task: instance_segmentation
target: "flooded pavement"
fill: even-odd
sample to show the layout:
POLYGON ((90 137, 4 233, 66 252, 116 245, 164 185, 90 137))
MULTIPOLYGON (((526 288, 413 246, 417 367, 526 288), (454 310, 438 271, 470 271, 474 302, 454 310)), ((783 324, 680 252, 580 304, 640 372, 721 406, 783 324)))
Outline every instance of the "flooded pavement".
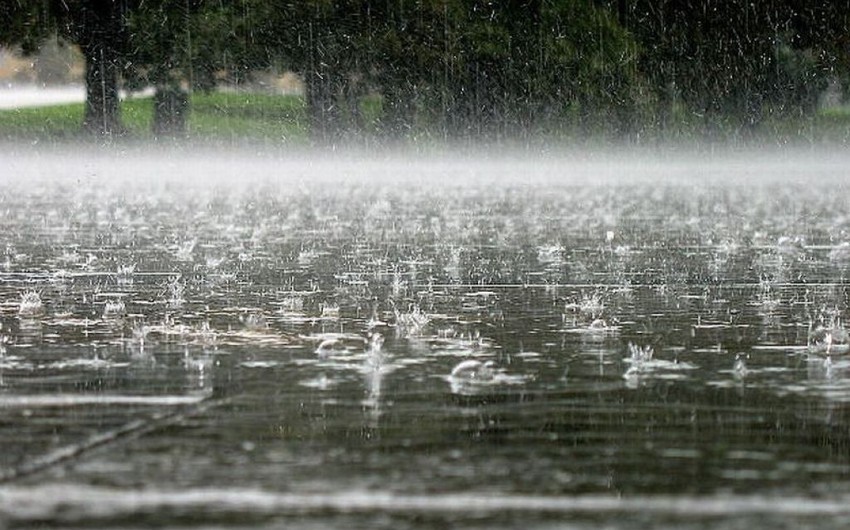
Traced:
POLYGON ((8 526, 395 528, 512 528, 521 524, 542 528, 844 528, 850 521, 850 362, 844 321, 847 315, 850 230, 840 169, 786 164, 781 175, 759 164, 706 176, 701 166, 643 165, 629 179, 630 166, 549 164, 523 175, 519 162, 494 175, 494 164, 393 164, 276 162, 245 166, 219 158, 204 161, 144 163, 130 158, 94 159, 65 167, 60 159, 12 165, 32 179, 9 178, 0 197, 0 342, 0 517, 8 526))

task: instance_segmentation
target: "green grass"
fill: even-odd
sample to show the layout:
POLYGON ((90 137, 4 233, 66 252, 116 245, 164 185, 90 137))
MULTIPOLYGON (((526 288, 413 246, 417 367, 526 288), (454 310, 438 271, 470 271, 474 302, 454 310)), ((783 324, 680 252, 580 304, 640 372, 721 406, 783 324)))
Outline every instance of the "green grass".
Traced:
POLYGON ((190 137, 229 140, 266 140, 274 142, 305 141, 308 133, 306 107, 302 98, 297 96, 284 96, 244 93, 214 93, 193 95, 188 125, 190 137))
POLYGON ((0 111, 0 136, 9 139, 23 139, 27 140, 48 139, 69 139, 79 134, 83 113, 83 104, 69 104, 51 106, 0 111))
MULTIPOLYGON (((187 126, 189 138, 194 140, 234 142, 242 141, 305 142, 307 137, 307 118, 303 98, 296 96, 280 96, 261 94, 216 92, 216 93, 193 93, 187 126)), ((0 138, 25 141, 40 141, 85 140, 85 135, 80 131, 85 106, 81 103, 0 111, 0 138)), ((128 139, 152 140, 153 98, 136 98, 121 102, 121 115, 128 139)))
MULTIPOLYGON (((192 93, 187 129, 188 141, 215 144, 264 143, 275 145, 307 143, 309 134, 307 111, 303 97, 291 95, 276 95, 241 92, 192 93)), ((713 139, 725 138, 732 142, 742 139, 747 142, 822 144, 850 144, 850 107, 821 110, 814 116, 765 120, 757 129, 742 132, 731 125, 720 123, 713 132, 713 139)), ((0 139, 29 142, 84 142, 91 139, 80 130, 85 106, 81 103, 14 110, 0 110, 0 139)), ((126 140, 152 141, 153 98, 138 98, 121 102, 122 121, 127 131, 126 140)), ((668 140, 701 141, 705 136, 705 125, 698 116, 675 116, 676 125, 669 128, 662 136, 668 140)), ((364 133, 379 135, 378 125, 382 111, 380 97, 371 96, 361 100, 360 111, 364 133)), ((576 134, 579 130, 565 118, 563 131, 553 131, 548 139, 570 143, 583 141, 576 134)), ((649 131, 644 140, 652 142, 653 131, 649 131)), ((606 137, 603 130, 596 139, 604 141, 606 137)))

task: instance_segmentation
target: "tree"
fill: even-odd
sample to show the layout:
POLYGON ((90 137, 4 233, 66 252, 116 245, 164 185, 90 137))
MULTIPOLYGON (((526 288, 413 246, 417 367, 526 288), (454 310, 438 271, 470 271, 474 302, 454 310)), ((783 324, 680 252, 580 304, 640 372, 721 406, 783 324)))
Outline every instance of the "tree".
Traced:
MULTIPOLYGON (((186 89, 193 90, 195 83, 195 48, 192 37, 198 38, 195 32, 194 14, 200 8, 196 0, 173 1, 163 0, 148 0, 131 14, 128 25, 133 44, 127 54, 128 67, 125 73, 128 86, 133 89, 140 89, 151 85, 155 88, 154 101, 153 131, 156 136, 179 136, 185 134, 190 101, 186 89)), ((197 80, 198 84, 205 87, 213 82, 199 76, 197 80)))
POLYGON ((731 123, 744 133, 757 126, 768 116, 809 115, 815 110, 818 95, 824 87, 828 76, 835 75, 838 53, 829 53, 846 29, 846 14, 839 2, 790 0, 774 0, 770 2, 685 0, 628 0, 624 11, 631 22, 630 29, 642 45, 640 66, 650 77, 660 97, 662 114, 670 115, 680 107, 679 114, 702 116, 709 130, 721 123, 731 123))
POLYGON ((57 34, 79 47, 85 59, 86 104, 83 125, 86 130, 105 135, 122 134, 119 100, 119 82, 123 78, 132 90, 152 85, 156 88, 154 122, 155 133, 163 134, 180 134, 184 129, 188 106, 187 89, 211 89, 218 81, 217 76, 223 71, 234 77, 245 77, 250 70, 268 65, 268 56, 247 36, 270 28, 264 16, 275 9, 275 3, 264 0, 220 0, 212 3, 198 0, 16 0, 0 3, 0 43, 21 46, 25 52, 34 52, 46 38, 57 34))
POLYGON ((278 3, 262 0, 219 0, 214 2, 199 0, 146 0, 128 17, 132 45, 127 56, 128 67, 125 72, 128 86, 135 89, 151 86, 155 87, 153 128, 156 135, 184 135, 189 108, 188 92, 197 90, 210 91, 222 82, 239 84, 249 80, 253 72, 270 66, 273 62, 270 43, 275 37, 272 14, 278 10, 278 3))
POLYGON ((361 126, 359 105, 370 70, 370 40, 378 16, 375 10, 380 2, 367 0, 304 0, 282 9, 273 19, 273 31, 267 32, 266 48, 275 50, 276 60, 285 66, 299 72, 303 78, 311 133, 314 140, 321 143, 334 143, 340 140, 345 130, 357 130, 361 126))
POLYGON ((80 0, 76 2, 65 0, 59 2, 56 12, 65 23, 65 30, 72 41, 79 45, 85 59, 86 104, 83 125, 85 129, 100 134, 121 134, 123 130, 120 119, 119 94, 119 78, 122 67, 122 57, 127 45, 126 18, 130 7, 129 0, 80 0))
MULTIPOLYGON (((314 137, 321 141, 334 141, 343 131, 359 125, 359 99, 370 91, 380 96, 381 114, 378 124, 385 141, 424 133, 456 138, 469 137, 505 138, 532 134, 541 129, 556 127, 580 106, 584 125, 589 125, 593 111, 611 107, 630 108, 638 104, 634 94, 641 81, 635 69, 621 68, 631 60, 635 49, 632 38, 617 22, 616 16, 589 0, 507 0, 501 3, 483 0, 309 0, 286 7, 271 15, 277 35, 289 36, 263 44, 289 67, 303 75, 314 137)), ((622 118, 615 128, 627 130, 628 119, 622 118)), ((625 110, 617 116, 629 116, 625 110)))
MULTIPOLYGON (((582 128, 590 125, 591 115, 617 106, 630 107, 638 104, 631 92, 641 83, 636 70, 626 68, 634 53, 633 41, 611 13, 587 0, 509 0, 498 2, 479 0, 425 0, 407 4, 407 12, 395 32, 387 31, 389 45, 376 69, 387 82, 379 84, 385 96, 403 86, 428 109, 437 109, 444 135, 449 137, 502 138, 528 137, 542 131, 562 127, 572 114, 579 114, 582 128)), ((615 129, 626 129, 626 119, 613 125, 615 129)))
POLYGON ((139 0, 33 0, 26 2, 15 1, 5 2, 0 7, 0 42, 9 45, 21 45, 24 52, 34 52, 43 40, 56 33, 79 47, 85 59, 86 104, 83 125, 86 130, 103 135, 122 133, 119 109, 118 82, 122 66, 122 57, 128 44, 127 15, 139 0))
POLYGON ((362 101, 365 94, 376 95, 381 109, 378 126, 387 140, 424 132, 450 137, 514 138, 575 127, 584 132, 610 132, 627 138, 638 134, 643 123, 654 121, 642 113, 651 108, 660 125, 698 115, 708 130, 720 123, 733 123, 743 131, 756 126, 767 117, 811 114, 826 80, 839 77, 850 87, 850 61, 847 49, 848 2, 777 0, 769 2, 702 0, 313 0, 278 2, 269 0, 17 0, 0 3, 0 43, 19 45, 27 52, 54 33, 80 46, 86 60, 86 128, 101 134, 121 133, 118 99, 119 77, 131 88, 156 86, 155 129, 160 133, 182 133, 188 108, 188 90, 209 90, 222 81, 241 84, 259 70, 271 67, 296 71, 303 77, 312 135, 317 141, 333 143, 349 131, 363 130, 362 101))

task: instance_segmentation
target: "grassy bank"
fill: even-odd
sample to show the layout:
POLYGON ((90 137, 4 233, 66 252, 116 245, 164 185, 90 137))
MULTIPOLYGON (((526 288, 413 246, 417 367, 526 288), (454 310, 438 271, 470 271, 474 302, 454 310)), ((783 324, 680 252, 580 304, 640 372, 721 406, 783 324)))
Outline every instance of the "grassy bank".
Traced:
MULTIPOLYGON (((305 142, 307 138, 307 126, 306 111, 303 99, 297 96, 279 96, 262 94, 217 92, 208 94, 198 93, 192 95, 190 112, 187 125, 189 137, 193 139, 228 142, 258 140, 276 142, 305 142)), ((0 138, 17 141, 72 141, 85 138, 81 135, 81 127, 84 111, 83 103, 75 103, 0 111, 0 138)), ((153 98, 136 98, 123 101, 121 105, 122 122, 127 130, 127 140, 152 140, 153 98)))
MULTIPOLYGON (((309 127, 304 99, 299 96, 225 92, 193 93, 187 127, 189 141, 216 144, 251 143, 258 142, 279 145, 308 143, 309 127)), ((850 145, 850 107, 823 110, 810 117, 767 121, 743 134, 731 127, 725 129, 721 126, 707 136, 701 122, 689 123, 683 120, 664 134, 653 132, 643 135, 636 145, 656 145, 660 142, 691 144, 709 143, 794 145, 850 145)), ((87 141, 80 128, 85 108, 81 103, 8 110, 0 110, 0 140, 37 143, 87 141)), ((137 98, 123 101, 121 105, 122 120, 127 130, 126 141, 148 141, 152 139, 153 98, 137 98)), ((568 144, 603 143, 611 139, 601 128, 599 132, 571 130, 565 123, 566 130, 551 137, 548 143, 568 144)), ((379 99, 368 99, 360 106, 367 133, 376 131, 381 109, 379 99)))

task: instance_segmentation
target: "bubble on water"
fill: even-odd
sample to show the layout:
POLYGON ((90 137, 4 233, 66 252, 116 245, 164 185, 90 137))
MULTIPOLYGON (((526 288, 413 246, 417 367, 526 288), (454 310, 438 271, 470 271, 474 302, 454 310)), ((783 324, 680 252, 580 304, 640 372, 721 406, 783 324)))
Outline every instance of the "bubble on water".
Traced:
POLYGON ((313 343, 317 344, 316 348, 314 352, 321 356, 330 356, 342 354, 359 353, 366 353, 368 346, 368 340, 364 337, 356 334, 336 333, 323 333, 319 334, 303 336, 301 338, 309 343, 313 343))
POLYGON ((450 377, 456 380, 473 381, 479 381, 484 382, 493 380, 495 376, 494 363, 491 361, 481 361, 473 359, 468 359, 457 364, 450 373, 450 377))
POLYGON ((301 380, 299 384, 304 387, 323 391, 331 388, 337 384, 337 381, 328 377, 323 373, 313 378, 301 380))

